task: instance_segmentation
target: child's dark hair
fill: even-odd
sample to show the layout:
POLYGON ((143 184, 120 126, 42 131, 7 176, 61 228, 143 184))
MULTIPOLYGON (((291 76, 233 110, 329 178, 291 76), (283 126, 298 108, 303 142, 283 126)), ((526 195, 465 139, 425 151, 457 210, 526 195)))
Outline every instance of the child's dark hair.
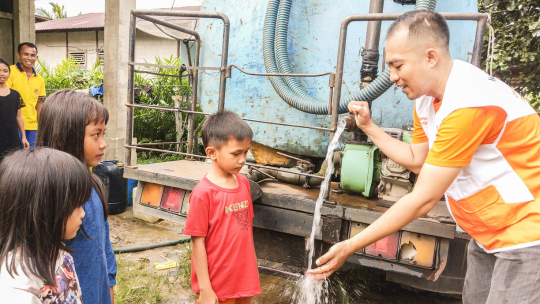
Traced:
POLYGON ((92 189, 92 183, 86 167, 74 157, 68 154, 57 150, 46 148, 19 150, 7 156, 0 165, 0 263, 6 263, 6 269, 11 276, 18 275, 16 259, 19 259, 22 270, 27 276, 33 275, 41 279, 48 285, 55 285, 56 262, 61 249, 69 253, 74 252, 62 242, 67 221, 75 209, 82 206, 90 197, 92 189))
POLYGON ((5 65, 9 68, 7 69, 10 69, 10 65, 7 61, 2 58, 0 58, 0 63, 5 65))
MULTIPOLYGON (((46 100, 42 108, 38 124, 37 146, 44 146, 60 150, 68 153, 79 159, 83 164, 87 164, 84 153, 84 142, 86 126, 93 123, 108 122, 109 116, 107 109, 99 102, 93 98, 69 89, 66 89, 57 91, 49 96, 46 100)), ((102 201, 105 218, 106 220, 108 215, 107 195, 102 183, 96 175, 89 172, 92 178, 93 185, 102 201)))
POLYGON ((23 42, 18 45, 18 52, 19 54, 22 50, 23 46, 28 46, 26 47, 34 48, 36 50, 36 54, 38 52, 38 48, 37 47, 34 43, 28 42, 23 42))
POLYGON ((202 128, 202 136, 204 147, 206 148, 210 145, 218 149, 230 139, 235 139, 239 141, 242 141, 248 138, 253 139, 253 132, 249 125, 242 120, 236 113, 229 111, 223 111, 212 115, 209 115, 204 122, 202 128))

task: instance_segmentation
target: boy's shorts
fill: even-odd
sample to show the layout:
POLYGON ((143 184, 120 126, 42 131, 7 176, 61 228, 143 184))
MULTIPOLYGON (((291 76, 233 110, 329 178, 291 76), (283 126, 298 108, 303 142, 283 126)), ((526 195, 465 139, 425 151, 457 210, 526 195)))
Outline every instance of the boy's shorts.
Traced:
MULTIPOLYGON (((246 297, 248 298, 237 298, 229 299, 225 301, 219 301, 219 304, 251 304, 251 297, 246 297)), ((199 294, 196 294, 196 296, 197 304, 199 304, 199 294)))

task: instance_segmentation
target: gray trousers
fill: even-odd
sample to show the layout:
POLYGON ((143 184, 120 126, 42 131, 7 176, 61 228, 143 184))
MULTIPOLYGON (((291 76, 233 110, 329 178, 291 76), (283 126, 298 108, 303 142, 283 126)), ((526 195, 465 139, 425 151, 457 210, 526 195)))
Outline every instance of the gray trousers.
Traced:
POLYGON ((530 247, 526 248, 500 252, 491 254, 484 251, 472 238, 468 246, 467 267, 467 271, 463 291, 463 304, 490 304, 509 303, 513 304, 540 303, 540 246, 530 247))

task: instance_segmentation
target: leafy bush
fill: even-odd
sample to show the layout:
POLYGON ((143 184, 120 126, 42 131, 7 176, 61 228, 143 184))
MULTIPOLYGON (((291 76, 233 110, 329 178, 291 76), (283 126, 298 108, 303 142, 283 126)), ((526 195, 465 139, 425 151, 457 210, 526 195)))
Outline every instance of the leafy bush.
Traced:
MULTIPOLYGON (((494 47, 493 69, 496 76, 511 86, 517 91, 540 113, 540 69, 540 0, 480 0, 478 6, 480 12, 490 13, 495 36, 494 47)), ((487 58, 488 30, 484 38, 483 58, 487 58)))
POLYGON ((44 61, 38 59, 38 64, 36 68, 37 73, 41 75, 44 79, 47 92, 48 95, 58 90, 68 88, 77 90, 78 89, 85 89, 102 85, 103 81, 102 61, 100 60, 93 65, 90 69, 81 69, 75 59, 70 56, 60 64, 53 68, 52 68, 44 61))
MULTIPOLYGON (((175 142, 177 139, 175 112, 159 111, 148 109, 135 108, 134 117, 134 136, 138 139, 140 143, 161 142, 175 142)), ((179 77, 159 76, 148 76, 148 74, 135 74, 135 81, 136 85, 145 85, 153 88, 151 95, 141 90, 141 94, 136 101, 142 104, 175 107, 173 96, 185 96, 189 92, 191 101, 192 90, 188 82, 188 77, 184 77, 181 84, 179 77)), ((140 151, 137 156, 141 161, 150 158, 157 158, 173 160, 181 159, 181 155, 175 156, 168 154, 146 151, 140 151)), ((173 75, 178 75, 179 69, 172 69, 156 67, 146 67, 141 69, 149 72, 173 75)), ((161 65, 169 65, 178 66, 182 65, 181 59, 172 57, 163 59, 156 57, 155 63, 161 65)), ((179 129, 180 132, 179 141, 187 141, 187 114, 181 113, 182 123, 179 129)), ((168 145, 164 146, 153 146, 161 149, 172 150, 176 150, 176 145, 168 145)), ((204 117, 201 115, 196 115, 196 124, 200 123, 204 117)), ((187 143, 181 146, 181 151, 187 151, 187 143)), ((181 106, 186 108, 187 104, 184 99, 181 106)), ((184 72, 184 76, 188 74, 184 72)), ((200 111, 200 107, 196 110, 200 111)))
MULTIPOLYGON (((103 85, 103 76, 102 61, 98 62, 88 70, 81 69, 74 59, 70 57, 52 69, 45 61, 38 60, 37 72, 43 76, 48 95, 58 90, 67 88, 74 89, 85 89, 103 85)), ((148 109, 134 108, 134 136, 141 143, 176 142, 177 138, 175 112, 168 112, 148 109)), ((145 86, 152 88, 152 93, 148 94, 143 89, 136 99, 137 103, 160 106, 175 106, 173 96, 186 96, 187 93, 192 94, 187 77, 183 77, 181 85, 179 77, 161 76, 135 73, 135 88, 145 86)), ((166 161, 182 159, 180 155, 139 150, 138 155, 139 160, 143 161, 151 158, 166 161)), ((155 63, 162 65, 173 65, 178 66, 182 65, 181 59, 172 57, 162 59, 156 56, 155 63)), ((146 67, 139 69, 155 73, 177 75, 179 70, 163 68, 146 67)), ((181 113, 180 136, 181 141, 187 141, 187 114, 181 113)), ((164 150, 177 151, 176 145, 165 145, 163 146, 149 146, 164 150)), ((196 115, 196 124, 200 123, 204 117, 200 115, 196 115)), ((188 144, 180 145, 180 151, 186 152, 188 144)), ((186 101, 183 101, 182 107, 187 107, 186 101)))

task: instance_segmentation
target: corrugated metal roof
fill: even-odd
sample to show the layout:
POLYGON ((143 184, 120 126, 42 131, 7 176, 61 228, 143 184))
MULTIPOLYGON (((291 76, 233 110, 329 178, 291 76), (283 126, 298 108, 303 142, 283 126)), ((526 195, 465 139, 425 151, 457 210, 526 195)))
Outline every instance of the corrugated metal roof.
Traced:
MULTIPOLYGON (((87 14, 65 18, 36 23, 35 28, 36 32, 58 32, 75 31, 96 30, 100 30, 104 29, 105 13, 89 13, 87 14)), ((174 7, 173 10, 181 10, 200 11, 201 6, 190 6, 186 7, 174 7)), ((156 18, 163 19, 167 17, 156 16, 156 18)), ((185 19, 180 17, 173 17, 176 19, 185 19)), ((184 18, 187 19, 195 19, 193 18, 184 18)))

